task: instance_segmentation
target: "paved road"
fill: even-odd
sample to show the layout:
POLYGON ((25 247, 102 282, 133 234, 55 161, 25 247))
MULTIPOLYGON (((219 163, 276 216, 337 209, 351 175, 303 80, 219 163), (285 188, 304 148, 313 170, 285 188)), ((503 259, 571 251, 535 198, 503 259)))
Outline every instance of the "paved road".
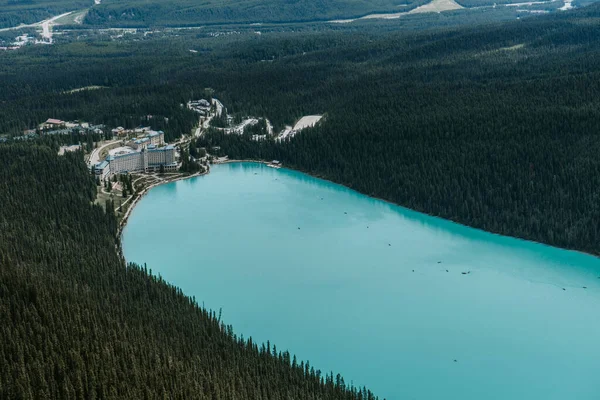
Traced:
POLYGON ((120 142, 120 140, 115 140, 108 142, 101 146, 93 150, 88 161, 88 165, 91 167, 93 165, 97 164, 100 160, 99 161, 100 154, 104 148, 115 144, 120 142))
POLYGON ((216 106, 216 111, 217 115, 221 115, 221 114, 223 110, 223 105, 218 99, 214 98, 213 99, 213 104, 217 105, 216 106))
POLYGON ((68 12, 61 15, 57 16, 56 16, 41 23, 42 29, 42 37, 46 39, 51 43, 52 43, 52 25, 56 25, 55 21, 61 18, 71 14, 73 12, 68 12))
MULTIPOLYGON (((210 125, 210 122, 214 116, 214 115, 209 115, 205 120, 203 124, 198 126, 194 134, 195 137, 199 137, 201 134, 203 129, 207 129, 210 125)), ((212 104, 215 105, 216 110, 215 115, 219 115, 223 112, 223 108, 224 108, 223 104, 218 100, 214 98, 212 100, 212 104)))
POLYGON ((0 32, 18 29, 27 28, 36 28, 41 27, 42 31, 41 36, 51 42, 52 40, 52 34, 51 25, 58 25, 55 21, 61 18, 71 14, 73 12, 68 12, 63 14, 56 16, 46 20, 31 24, 23 24, 13 27, 6 28, 0 29, 0 32))

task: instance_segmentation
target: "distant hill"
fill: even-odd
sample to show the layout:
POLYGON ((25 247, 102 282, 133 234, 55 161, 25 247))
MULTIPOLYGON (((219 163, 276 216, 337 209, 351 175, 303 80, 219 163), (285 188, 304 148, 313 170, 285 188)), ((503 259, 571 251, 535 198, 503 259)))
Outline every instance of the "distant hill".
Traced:
POLYGON ((209 0, 201 2, 193 0, 133 0, 127 1, 103 0, 101 4, 91 9, 86 18, 86 23, 98 25, 128 25, 132 26, 147 25, 189 25, 211 23, 215 24, 236 22, 245 23, 296 22, 359 17, 370 13, 397 12, 409 10, 427 2, 426 0, 409 0, 405 1, 389 0, 241 0, 237 1, 209 0))
POLYGON ((0 28, 17 26, 21 24, 29 24, 43 20, 70 11, 87 8, 94 4, 94 0, 0 0, 0 28))
MULTIPOLYGON (((38 22, 66 12, 81 11, 86 15, 83 22, 89 26, 106 27, 196 26, 203 25, 267 23, 289 23, 340 20, 349 20, 373 14, 396 14, 414 12, 437 12, 465 8, 472 10, 473 14, 463 14, 476 19, 491 21, 496 17, 510 14, 510 19, 517 15, 524 16, 557 11, 568 3, 568 7, 580 8, 596 0, 540 0, 529 3, 518 0, 326 0, 123 0, 0 0, 0 29, 38 22)), ((431 19, 425 26, 437 25, 435 21, 431 19)))

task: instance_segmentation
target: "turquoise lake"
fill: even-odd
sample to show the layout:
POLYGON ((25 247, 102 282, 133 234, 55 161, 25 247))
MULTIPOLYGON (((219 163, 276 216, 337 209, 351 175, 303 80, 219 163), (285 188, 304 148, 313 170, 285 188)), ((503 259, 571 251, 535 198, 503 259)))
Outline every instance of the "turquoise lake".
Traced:
POLYGON ((341 373, 347 383, 368 387, 381 399, 557 399, 600 400, 600 258, 483 232, 418 213, 368 197, 338 185, 285 169, 276 170, 256 163, 239 163, 214 166, 208 175, 153 188, 134 209, 122 237, 126 260, 144 264, 212 310, 222 309, 223 322, 233 325, 236 334, 273 343, 324 372, 341 373))

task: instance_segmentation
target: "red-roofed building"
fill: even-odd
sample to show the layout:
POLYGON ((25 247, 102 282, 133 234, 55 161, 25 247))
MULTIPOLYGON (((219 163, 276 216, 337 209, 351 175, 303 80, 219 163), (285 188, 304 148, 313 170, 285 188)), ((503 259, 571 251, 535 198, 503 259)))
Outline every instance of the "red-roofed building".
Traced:
POLYGON ((47 129, 63 127, 65 124, 65 122, 61 120, 49 118, 46 122, 42 124, 42 129, 47 129))

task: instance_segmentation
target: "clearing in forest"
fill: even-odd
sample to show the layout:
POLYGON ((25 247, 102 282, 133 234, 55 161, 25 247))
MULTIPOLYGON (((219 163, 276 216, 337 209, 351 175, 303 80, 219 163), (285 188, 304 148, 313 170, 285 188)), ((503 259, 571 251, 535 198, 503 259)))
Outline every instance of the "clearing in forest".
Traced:
POLYGON ((319 115, 313 115, 311 116, 305 116, 303 117, 297 122, 293 128, 293 130, 298 131, 308 127, 312 127, 323 117, 319 115))
POLYGON ((461 9, 465 8, 453 0, 433 0, 433 1, 409 11, 409 14, 419 13, 440 12, 461 9))

